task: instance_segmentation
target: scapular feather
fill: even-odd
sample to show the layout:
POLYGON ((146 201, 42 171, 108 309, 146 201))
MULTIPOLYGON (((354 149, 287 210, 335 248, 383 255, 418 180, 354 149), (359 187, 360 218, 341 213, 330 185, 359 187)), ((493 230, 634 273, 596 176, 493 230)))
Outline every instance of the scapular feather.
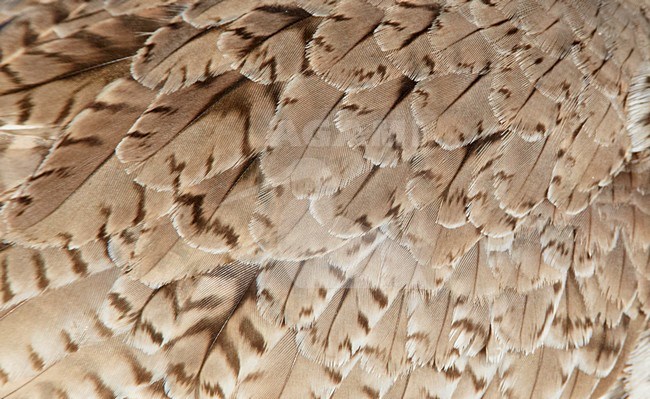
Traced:
POLYGON ((648 389, 650 285, 650 2, 639 0, 0 0, 0 398, 236 399, 299 398, 336 399, 643 398, 648 389))

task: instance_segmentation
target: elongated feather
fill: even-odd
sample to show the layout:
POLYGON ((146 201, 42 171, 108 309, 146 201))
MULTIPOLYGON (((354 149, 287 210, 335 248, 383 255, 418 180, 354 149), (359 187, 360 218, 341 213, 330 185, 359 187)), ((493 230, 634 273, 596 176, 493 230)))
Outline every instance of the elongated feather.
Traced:
POLYGON ((260 194, 260 200, 250 223, 250 231, 256 242, 268 253, 273 255, 275 259, 286 260, 302 260, 324 255, 344 245, 346 241, 328 233, 320 228, 318 223, 309 212, 309 205, 307 200, 298 200, 286 189, 281 186, 274 188, 264 187, 260 194), (312 232, 318 232, 315 236, 312 232))
POLYGON ((162 362, 158 359, 152 359, 122 341, 122 337, 118 336, 101 342, 85 346, 70 354, 59 362, 43 371, 24 385, 19 390, 8 395, 7 398, 18 399, 57 397, 67 397, 71 398, 84 397, 117 397, 132 398, 145 397, 155 399, 167 399, 162 383, 156 373, 156 369, 162 362))
POLYGON ((423 397, 435 397, 443 399, 453 398, 457 397, 457 388, 463 367, 462 363, 457 366, 446 370, 439 371, 430 366, 418 367, 409 373, 400 377, 391 387, 384 397, 391 399, 413 399, 423 397))
MULTIPOLYGON (((624 121, 624 117, 620 109, 620 104, 615 101, 613 101, 596 89, 591 88, 586 90, 583 94, 581 100, 581 106, 585 107, 584 114, 587 118, 585 122, 584 129, 598 144, 609 145, 615 144, 620 133, 625 131, 624 121)), ((627 131, 625 136, 631 136, 627 131)))
POLYGON ((650 73, 650 67, 646 65, 640 67, 638 72, 634 77, 632 81, 628 98, 627 128, 632 138, 632 147, 634 151, 642 151, 650 146, 650 136, 647 130, 648 111, 650 99, 650 85, 647 81, 647 78, 650 73))
MULTIPOLYGON (((500 238, 506 237, 512 234, 517 228, 523 224, 521 220, 509 214, 501 208, 498 200, 493 192, 496 178, 490 176, 490 172, 486 169, 478 175, 468 191, 466 202, 470 202, 467 208, 467 217, 469 221, 481 231, 481 233, 489 237, 500 238)), ((489 164, 495 159, 488 156, 489 164)))
POLYGON ((102 242, 92 242, 78 249, 56 248, 48 248, 40 250, 22 246, 5 243, 0 244, 0 261, 2 277, 0 281, 0 309, 11 309, 24 301, 38 296, 49 290, 65 287, 89 276, 111 268, 111 260, 107 258, 105 254, 106 249, 102 242))
POLYGON ((453 313, 453 320, 449 338, 453 341, 453 346, 459 350, 462 355, 471 358, 475 358, 487 347, 490 331, 489 314, 490 310, 488 305, 460 299, 456 301, 453 313))
POLYGON ((627 397, 643 377, 635 353, 649 308, 650 162, 646 126, 650 3, 646 0, 557 1, 553 0, 257 0, 6 0, 0 4, 0 328, 0 397, 200 398, 532 398, 627 397))
POLYGON ((548 334, 546 338, 546 345, 560 349, 565 349, 573 347, 580 347, 588 343, 591 338, 593 331, 593 320, 588 319, 586 305, 581 293, 577 282, 574 276, 570 274, 567 276, 565 288, 559 303, 548 334))
POLYGON ((466 179, 467 174, 473 172, 473 166, 472 162, 475 154, 467 149, 461 148, 449 151, 437 145, 428 145, 420 149, 413 160, 414 176, 409 182, 407 187, 409 198, 418 209, 422 208, 433 203, 438 203, 441 197, 445 198, 446 202, 461 203, 464 209, 468 183, 466 179), (465 172, 467 168, 471 172, 465 172))
POLYGON ((44 163, 3 213, 11 230, 27 241, 37 243, 69 243, 78 246, 97 238, 102 239, 107 235, 128 227, 144 219, 157 216, 144 213, 144 189, 134 183, 123 171, 113 152, 123 133, 142 111, 151 98, 150 94, 133 81, 120 80, 107 87, 89 107, 71 124, 44 163), (109 192, 119 187, 122 195, 115 197, 102 195, 100 187, 109 192), (77 200, 85 204, 80 215, 77 200), (119 122, 111 123, 118 112, 120 116, 119 122), (77 156, 85 161, 79 162, 77 156))
MULTIPOLYGON (((64 38, 83 30, 99 22, 111 17, 111 13, 104 9, 104 4, 100 1, 89 1, 89 2, 78 4, 71 3, 70 12, 65 19, 53 26, 54 33, 59 37, 64 38)), ((151 7, 157 7, 156 4, 151 3, 151 7)))
POLYGON ((25 183, 32 173, 36 170, 47 154, 53 141, 47 137, 39 137, 39 135, 28 135, 14 134, 13 132, 5 130, 0 130, 0 201, 7 199, 16 192, 23 183, 25 183))
POLYGON ((122 334, 131 332, 141 315, 143 309, 147 304, 155 295, 156 291, 140 282, 127 276, 119 276, 114 282, 109 292, 106 296, 98 313, 99 318, 104 325, 113 331, 114 334, 122 334))
POLYGON ((325 197, 311 202, 310 210, 316 219, 334 235, 346 238, 359 236, 381 225, 401 214, 404 210, 409 208, 410 204, 406 198, 405 185, 406 178, 410 175, 410 170, 406 164, 393 168, 382 168, 375 166, 366 173, 358 177, 331 197, 325 197), (371 201, 378 205, 367 207, 371 201))
POLYGON ((197 29, 182 21, 175 21, 159 29, 150 36, 134 58, 132 64, 132 73, 134 78, 147 87, 152 88, 160 88, 161 92, 169 93, 230 70, 230 62, 225 58, 223 53, 216 50, 216 41, 222 32, 219 28, 204 30, 197 29), (201 60, 196 59, 196 55, 201 55, 201 60))
POLYGON ((384 374, 392 377, 400 375, 410 367, 407 350, 407 330, 409 322, 407 298, 405 292, 402 292, 393 302, 381 319, 374 325, 361 352, 362 356, 360 363, 363 368, 373 374, 381 375, 384 374))
POLYGON ((168 283, 204 273, 232 263, 236 260, 227 254, 214 254, 191 247, 179 236, 168 217, 163 216, 147 226, 126 230, 117 235, 112 237, 109 243, 109 251, 113 261, 133 278, 153 288, 157 288, 168 283), (183 259, 184 268, 177 268, 178 259, 183 259))
POLYGON ((599 269, 596 274, 599 285, 605 296, 608 300, 614 302, 623 309, 628 309, 635 297, 637 290, 637 284, 636 272, 629 257, 626 252, 623 244, 619 241, 618 245, 609 253, 602 263, 598 264, 599 269))
MULTIPOLYGON (((165 381, 165 388, 171 397, 185 397, 196 394, 203 390, 217 389, 219 383, 232 385, 233 375, 237 375, 239 371, 238 359, 231 356, 232 344, 239 337, 238 343, 248 346, 247 354, 258 356, 265 346, 264 337, 258 328, 263 330, 264 326, 259 326, 248 319, 247 310, 255 305, 244 306, 247 300, 253 292, 251 284, 254 275, 249 268, 241 267, 236 274, 232 270, 222 270, 171 286, 163 288, 162 295, 159 302, 149 301, 141 316, 142 321, 136 324, 136 339, 140 338, 151 350, 166 345, 164 354, 168 361, 167 377, 165 381), (172 306, 179 310, 178 317, 166 317, 165 306, 172 306), (243 335, 237 332, 243 323, 248 326, 243 335), (212 289, 220 285, 223 289, 217 292, 212 289)), ((241 350, 240 355, 243 363, 245 350, 241 350)))
MULTIPOLYGON (((543 49, 528 45, 523 45, 515 56, 518 61, 522 71, 531 83, 542 93, 553 101, 563 101, 570 102, 575 101, 585 88, 583 76, 571 58, 563 55, 550 54, 544 51, 543 49)), ((567 39, 571 40, 570 35, 567 39)), ((561 54, 563 50, 559 49, 561 54)))
POLYGON ((107 270, 65 287, 50 291, 25 303, 11 312, 4 315, 0 328, 4 338, 0 346, 0 392, 4 397, 59 361, 70 353, 76 351, 87 342, 100 340, 107 331, 98 321, 96 311, 97 307, 117 276, 114 270, 107 270))
POLYGON ((631 397, 640 397, 643 395, 643 391, 647 386, 648 377, 647 376, 647 369, 643 365, 647 358, 648 345, 648 341, 647 324, 640 335, 628 362, 625 368, 625 388, 631 397))
POLYGON ((579 287, 585 301, 587 311, 586 316, 593 321, 599 321, 605 324, 607 328, 612 328, 618 326, 625 317, 624 309, 615 302, 608 300, 599 285, 596 279, 590 278, 578 278, 579 287))
POLYGON ((546 192, 550 184, 553 165, 557 160, 557 154, 559 150, 559 143, 562 137, 558 132, 545 139, 531 142, 525 140, 518 135, 509 135, 503 145, 503 154, 494 165, 495 185, 494 195, 499 201, 499 205, 512 215, 519 217, 525 216, 531 210, 545 199, 546 192))
POLYGON ((308 46, 308 57, 310 65, 316 73, 336 88, 356 90, 374 87, 386 81, 396 78, 401 74, 382 53, 371 34, 379 24, 383 16, 383 12, 365 1, 342 0, 321 24, 316 31, 312 40, 308 46))
POLYGON ((540 240, 542 248, 542 255, 545 262, 552 267, 562 272, 566 272, 570 268, 572 261, 571 257, 574 251, 574 229, 567 227, 561 228, 553 226, 546 226, 541 233, 540 240))
POLYGON ((262 171, 270 183, 274 185, 287 184, 297 198, 317 198, 324 195, 331 195, 339 188, 346 185, 355 177, 368 170, 368 163, 364 160, 360 151, 349 147, 334 125, 336 110, 343 98, 343 93, 331 87, 312 74, 298 75, 289 82, 279 101, 279 107, 272 123, 272 128, 267 143, 267 147, 261 162, 262 171))
POLYGON ((25 51, 28 48, 36 45, 46 37, 47 37, 53 26, 65 19, 71 11, 61 4, 45 4, 35 4, 27 5, 20 12, 3 22, 3 27, 0 33, 0 62, 6 63, 12 58, 19 55, 21 51, 25 51))
POLYGON ((561 282, 554 285, 548 285, 534 290, 526 294, 522 294, 506 291, 496 299, 492 308, 492 325, 496 336, 510 348, 530 353, 540 347, 550 328, 563 290, 561 282))
POLYGON ((637 345, 641 332, 645 325, 645 320, 638 318, 634 318, 628 327, 624 345, 611 373, 606 377, 600 380, 594 391, 594 395, 601 396, 614 390, 624 382, 621 379, 624 375, 625 366, 629 355, 637 345))
POLYGON ((490 93, 492 78, 492 74, 472 74, 450 73, 451 74, 434 75, 427 79, 418 83, 412 105, 413 113, 423 133, 424 142, 434 141, 446 149, 455 149, 495 133, 499 130, 499 123, 487 101, 490 93))
POLYGON ((334 399, 344 399, 352 397, 358 398, 369 399, 380 397, 387 390, 390 385, 390 380, 385 378, 381 378, 378 374, 365 371, 358 361, 341 382, 331 398, 334 399))
POLYGON ((328 254, 327 259, 330 264, 342 271, 347 277, 351 277, 355 275, 358 265, 372 253, 388 236, 377 229, 368 232, 360 237, 348 240, 343 246, 328 254))
POLYGON ((42 85, 54 80, 113 62, 129 56, 143 44, 143 37, 134 34, 137 29, 141 31, 154 31, 158 24, 154 21, 136 17, 117 17, 107 19, 89 27, 86 31, 58 40, 48 41, 23 53, 3 66, 0 80, 3 84, 2 94, 20 93, 37 85, 42 85), (65 53, 64 57, 54 55, 65 53))
POLYGON ((231 59, 234 67, 239 69, 241 73, 254 81, 267 84, 277 81, 286 81, 302 71, 306 64, 305 55, 306 40, 312 36, 319 22, 319 18, 312 18, 310 13, 300 8, 294 7, 283 7, 275 5, 266 7, 259 7, 228 25, 218 41, 219 50, 227 57, 231 59))
POLYGON ((393 79, 374 88, 355 93, 348 93, 344 98, 336 115, 336 126, 350 146, 354 148, 358 147, 363 150, 365 158, 380 166, 394 166, 411 158, 420 144, 421 134, 411 115, 410 104, 415 83, 408 79, 393 79))
POLYGON ((546 285, 558 283, 564 281, 565 277, 564 273, 548 265, 544 260, 538 234, 534 232, 528 232, 524 230, 516 233, 512 245, 512 249, 507 252, 494 252, 489 255, 489 264, 502 289, 511 289, 520 293, 524 293, 546 285))
POLYGON ((491 66, 499 61, 500 55, 481 32, 481 28, 474 23, 468 5, 452 8, 444 8, 431 26, 428 36, 433 48, 432 56, 438 70, 444 71, 476 74, 486 72, 491 66))
POLYGON ((514 53, 519 46, 524 34, 523 30, 518 26, 517 22, 508 16, 493 3, 479 2, 475 1, 469 3, 469 7, 470 19, 476 26, 480 28, 480 32, 493 47, 495 51, 504 56, 507 56, 514 53))
POLYGON ((400 1, 387 9, 381 23, 374 31, 374 36, 382 51, 386 52, 388 57, 394 66, 410 78, 417 81, 425 79, 436 70, 436 63, 432 57, 433 47, 429 41, 427 33, 429 29, 441 12, 441 3, 435 0, 428 1, 400 1))
POLYGON ((569 379, 564 387, 562 394, 561 399, 569 399, 586 397, 590 397, 599 380, 595 377, 589 374, 586 374, 579 370, 574 370, 569 379))
POLYGON ((351 279, 340 287, 318 319, 312 324, 310 328, 299 331, 297 336, 301 353, 310 359, 329 366, 341 366, 349 362, 365 344, 372 327, 387 310, 390 303, 382 291, 365 283, 351 279))
POLYGON ((460 227, 449 229, 435 222, 438 214, 435 203, 421 210, 416 210, 406 214, 401 222, 404 230, 403 241, 419 262, 436 267, 448 266, 456 264, 474 245, 480 238, 480 232, 470 224, 466 224, 460 227))
POLYGON ((38 126, 55 127, 67 125, 78 113, 91 104, 104 87, 115 79, 128 73, 128 63, 124 60, 118 60, 90 68, 81 73, 75 73, 40 84, 26 86, 25 88, 14 91, 9 91, 0 95, 0 105, 2 109, 0 116, 2 124, 26 123, 38 126), (67 97, 67 102, 57 101, 63 96, 67 97))
POLYGON ((248 12, 262 5, 284 3, 284 0, 265 1, 261 2, 257 0, 247 0, 243 1, 237 0, 200 0, 192 3, 183 13, 183 18, 197 28, 203 28, 223 25, 234 20, 248 12))
POLYGON ((263 356, 261 361, 238 382, 236 393, 237 397, 246 398, 272 398, 293 397, 305 397, 310 396, 319 398, 328 396, 342 380, 343 376, 338 370, 329 368, 310 361, 299 353, 294 332, 287 332, 278 343, 263 356))
POLYGON ((598 143, 590 134, 586 127, 586 121, 581 123, 573 132, 572 137, 567 138, 561 147, 562 155, 555 165, 550 186, 547 196, 554 205, 572 214, 580 212, 592 201, 599 186, 607 185, 611 180, 612 175, 618 172, 628 156, 630 141, 627 135, 618 135, 616 141, 607 147, 598 143), (570 167, 572 171, 571 174, 566 174, 570 167))
POLYGON ((433 364, 437 370, 447 369, 453 366, 460 354, 459 350, 454 346, 450 335, 452 327, 455 302, 449 291, 441 289, 435 296, 425 297, 417 295, 413 297, 409 304, 408 336, 407 347, 409 355, 415 363, 420 365, 433 364), (435 322, 435 328, 430 328, 431 321, 435 322))
POLYGON ((195 186, 186 189, 177 195, 176 204, 173 220, 180 236, 190 245, 211 253, 228 253, 232 256, 240 255, 244 257, 255 254, 257 247, 248 229, 248 224, 254 211, 262 179, 260 175, 259 162, 254 159, 244 164, 226 171, 195 186))
POLYGON ((562 351, 550 348, 540 348, 530 355, 513 355, 501 375, 502 380, 501 387, 506 398, 559 398, 567 381, 573 370, 571 355, 562 351))
POLYGON ((258 305, 263 316, 278 324, 301 328, 308 326, 318 318, 332 299, 334 295, 345 281, 341 272, 321 259, 312 259, 300 262, 271 262, 264 266, 257 279, 258 295, 258 305))
POLYGON ((469 360, 461 376, 455 391, 453 398, 466 399, 483 396, 490 385, 490 382, 498 379, 497 373, 497 364, 489 362, 484 354, 480 354, 469 360))
POLYGON ((579 369, 586 373, 595 375, 601 378, 609 374, 614 366, 621 351, 626 338, 627 328, 630 321, 624 321, 621 325, 611 328, 601 325, 594 328, 594 334, 588 345, 576 350, 575 354, 578 360, 577 365, 579 369))
POLYGON ((447 284, 452 293, 456 296, 464 298, 474 302, 489 302, 499 293, 499 282, 495 277, 489 265, 488 260, 490 256, 485 239, 481 239, 470 251, 466 253, 455 268, 447 284))
POLYGON ((272 87, 267 87, 251 82, 237 72, 229 72, 198 83, 194 86, 168 94, 158 96, 131 128, 116 152, 120 160, 126 164, 128 173, 135 174, 136 181, 149 186, 169 190, 176 186, 189 186, 243 163, 262 149, 266 130, 274 110, 274 91, 272 87), (228 145, 217 145, 219 138, 226 134, 237 139, 227 141, 228 145), (196 142, 203 142, 202 151, 197 153, 197 148, 191 145, 196 142), (228 132, 218 128, 222 124, 230 127, 228 132), (190 101, 186 96, 189 89, 193 93, 190 101), (160 170, 167 170, 161 175, 160 170))
POLYGON ((521 67, 516 62, 513 57, 507 57, 495 72, 491 85, 491 91, 489 95, 490 104, 497 118, 511 130, 519 134, 525 141, 536 141, 550 134, 562 118, 561 103, 554 101, 546 96, 529 81, 521 67))
MULTIPOLYGON (((200 378, 197 389, 199 395, 203 397, 214 398, 231 395, 240 395, 240 382, 250 375, 254 378, 258 367, 262 368, 265 358, 277 356, 273 349, 282 345, 284 337, 291 336, 286 330, 270 324, 256 313, 255 288, 251 285, 230 317, 225 320, 225 325, 218 331, 213 328, 209 347, 200 370, 200 378)), ((324 372, 317 365, 315 372, 324 372)))
POLYGON ((574 260, 573 267, 576 274, 583 277, 587 277, 593 274, 595 266, 600 258, 602 252, 609 252, 615 246, 615 229, 602 218, 600 214, 596 209, 589 208, 576 216, 573 222, 575 229, 574 260))

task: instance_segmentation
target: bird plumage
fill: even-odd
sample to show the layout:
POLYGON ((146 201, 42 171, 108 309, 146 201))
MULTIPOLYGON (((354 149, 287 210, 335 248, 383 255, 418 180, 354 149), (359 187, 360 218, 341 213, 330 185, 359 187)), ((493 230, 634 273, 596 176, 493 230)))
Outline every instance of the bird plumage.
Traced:
POLYGON ((645 0, 55 0, 11 0, 0 4, 0 396, 8 398, 502 398, 643 398, 648 387, 650 288, 650 4, 645 0))

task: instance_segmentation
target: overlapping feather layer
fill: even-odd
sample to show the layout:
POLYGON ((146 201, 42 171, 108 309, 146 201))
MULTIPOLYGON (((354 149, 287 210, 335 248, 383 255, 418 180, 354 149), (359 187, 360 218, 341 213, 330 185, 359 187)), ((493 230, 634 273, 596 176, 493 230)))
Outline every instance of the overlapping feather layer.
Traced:
POLYGON ((650 4, 643 0, 58 0, 12 0, 0 4, 0 394, 9 398, 581 398, 628 394, 641 399, 647 390, 647 316, 650 311, 650 4))

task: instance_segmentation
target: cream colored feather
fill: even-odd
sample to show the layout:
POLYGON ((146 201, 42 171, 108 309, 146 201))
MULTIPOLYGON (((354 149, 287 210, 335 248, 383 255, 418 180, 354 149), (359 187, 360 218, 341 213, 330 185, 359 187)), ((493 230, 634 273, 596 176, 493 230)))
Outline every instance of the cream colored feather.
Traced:
POLYGON ((650 2, 643 0, 8 0, 0 3, 0 398, 318 399, 645 398, 649 384, 648 319, 650 312, 650 2))

